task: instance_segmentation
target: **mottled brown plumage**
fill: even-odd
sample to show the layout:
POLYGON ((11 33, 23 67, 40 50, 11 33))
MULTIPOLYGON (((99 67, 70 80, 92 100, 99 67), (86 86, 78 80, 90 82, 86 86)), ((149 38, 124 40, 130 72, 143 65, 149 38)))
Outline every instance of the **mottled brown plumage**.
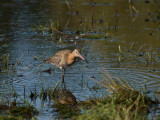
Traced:
POLYGON ((73 52, 70 50, 62 50, 54 54, 55 55, 51 57, 46 60, 46 62, 47 62, 60 68, 61 70, 62 68, 62 81, 64 84, 64 72, 66 68, 70 66, 75 62, 76 58, 76 57, 80 57, 81 59, 85 61, 85 59, 81 56, 80 51, 79 49, 75 49, 73 52))
POLYGON ((80 57, 81 59, 86 60, 81 56, 80 51, 79 49, 75 49, 73 52, 70 50, 62 50, 58 52, 53 56, 46 60, 46 62, 47 62, 60 68, 61 69, 65 69, 70 66, 75 62, 76 58, 76 57, 80 57))

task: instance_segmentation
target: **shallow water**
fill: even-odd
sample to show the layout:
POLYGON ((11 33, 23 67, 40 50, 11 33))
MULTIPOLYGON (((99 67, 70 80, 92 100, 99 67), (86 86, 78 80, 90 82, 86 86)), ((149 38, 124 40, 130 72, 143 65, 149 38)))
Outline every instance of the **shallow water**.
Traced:
MULTIPOLYGON (((106 34, 110 37, 95 39, 86 37, 77 39, 77 47, 82 49, 82 54, 89 62, 88 64, 79 59, 74 65, 66 70, 65 79, 66 87, 76 96, 78 100, 83 100, 97 96, 102 96, 102 92, 93 89, 97 84, 88 77, 94 77, 98 82, 104 77, 104 67, 111 75, 125 79, 137 89, 141 90, 146 85, 152 96, 155 91, 159 90, 160 84, 159 78, 160 76, 160 53, 159 49, 160 43, 159 39, 160 33, 159 27, 160 19, 160 12, 159 8, 160 4, 158 0, 150 3, 139 0, 133 2, 131 10, 128 1, 124 0, 117 0, 109 1, 103 0, 94 2, 90 0, 73 1, 73 0, 68 1, 70 6, 69 8, 64 0, 18 0, 6 1, 0 0, 0 47, 1 55, 8 54, 10 59, 11 63, 16 63, 19 59, 19 63, 16 64, 16 72, 8 71, 2 71, 0 74, 0 83, 1 93, 5 93, 12 89, 14 89, 20 96, 24 97, 24 89, 25 87, 26 97, 30 102, 29 94, 30 96, 30 91, 34 91, 36 86, 36 91, 39 93, 43 86, 45 89, 54 87, 57 82, 61 80, 61 71, 57 68, 55 68, 54 73, 50 74, 42 71, 55 67, 49 64, 42 64, 45 59, 51 56, 58 51, 64 49, 69 49, 73 50, 75 47, 74 37, 77 36, 76 31, 78 30, 83 34, 89 33, 94 35, 99 34, 106 34), (69 36, 61 36, 62 42, 59 41, 60 38, 54 36, 47 32, 43 34, 38 32, 34 29, 36 26, 49 24, 49 20, 58 21, 63 32, 69 34, 69 36), (139 49, 144 56, 136 56, 133 60, 135 54, 139 54, 139 49), (132 49, 135 53, 129 52, 129 50, 133 44, 132 49), (119 45, 120 47, 123 54, 119 54, 119 45)), ((58 113, 54 112, 55 108, 50 107, 55 103, 44 101, 42 102, 38 97, 35 101, 32 101, 33 104, 39 111, 38 119, 52 119, 58 117, 58 113)))

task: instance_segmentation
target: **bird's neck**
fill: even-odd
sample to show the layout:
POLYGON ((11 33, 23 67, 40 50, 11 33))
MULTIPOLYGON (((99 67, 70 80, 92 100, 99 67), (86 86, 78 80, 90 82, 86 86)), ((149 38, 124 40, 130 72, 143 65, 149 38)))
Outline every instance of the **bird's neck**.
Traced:
POLYGON ((73 52, 68 55, 68 59, 67 62, 69 63, 73 63, 75 61, 76 57, 74 53, 73 52))

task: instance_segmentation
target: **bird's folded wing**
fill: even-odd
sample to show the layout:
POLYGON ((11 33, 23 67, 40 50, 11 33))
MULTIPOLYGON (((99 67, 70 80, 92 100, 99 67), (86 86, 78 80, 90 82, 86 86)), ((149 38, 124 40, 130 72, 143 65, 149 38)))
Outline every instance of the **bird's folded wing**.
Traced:
POLYGON ((45 61, 51 63, 49 64, 58 65, 59 64, 61 60, 59 56, 55 55, 54 56, 49 58, 50 59, 48 59, 45 61))

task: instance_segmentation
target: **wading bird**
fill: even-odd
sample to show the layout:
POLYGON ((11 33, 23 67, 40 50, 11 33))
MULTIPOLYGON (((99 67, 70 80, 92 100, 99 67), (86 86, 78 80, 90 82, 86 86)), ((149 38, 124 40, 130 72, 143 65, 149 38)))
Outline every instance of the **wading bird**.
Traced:
POLYGON ((80 50, 79 49, 75 49, 73 52, 70 50, 62 50, 56 53, 51 57, 46 60, 46 62, 47 62, 58 67, 62 70, 62 83, 64 83, 64 79, 65 69, 72 65, 74 63, 75 63, 77 57, 79 57, 83 60, 85 61, 85 60, 80 53, 80 50))

